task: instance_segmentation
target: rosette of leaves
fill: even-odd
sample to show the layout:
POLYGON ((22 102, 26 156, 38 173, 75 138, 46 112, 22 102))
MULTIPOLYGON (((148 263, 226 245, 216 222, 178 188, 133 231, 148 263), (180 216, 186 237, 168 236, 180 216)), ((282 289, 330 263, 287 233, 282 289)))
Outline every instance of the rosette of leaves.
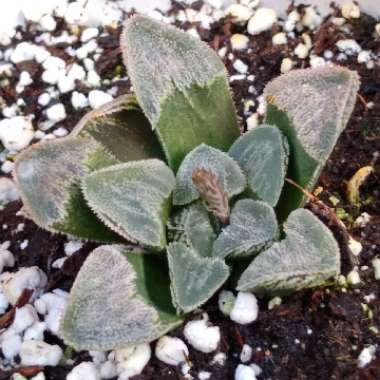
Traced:
POLYGON ((237 284, 238 289, 265 294, 287 293, 301 288, 320 285, 340 272, 340 258, 338 246, 331 232, 310 212, 300 208, 304 202, 301 192, 284 186, 286 175, 307 189, 311 189, 352 112, 359 83, 356 73, 335 66, 305 70, 296 70, 271 82, 265 90, 269 105, 265 123, 241 136, 225 68, 219 58, 206 44, 175 28, 141 16, 135 16, 127 21, 121 40, 121 47, 135 94, 123 96, 84 117, 68 137, 35 145, 18 155, 14 173, 26 210, 38 225, 53 232, 111 244, 98 247, 88 257, 75 280, 61 325, 62 338, 77 349, 105 350, 153 340, 180 324, 184 314, 201 306, 225 283, 234 264, 250 261, 237 284), (279 212, 286 223, 278 223, 279 212))

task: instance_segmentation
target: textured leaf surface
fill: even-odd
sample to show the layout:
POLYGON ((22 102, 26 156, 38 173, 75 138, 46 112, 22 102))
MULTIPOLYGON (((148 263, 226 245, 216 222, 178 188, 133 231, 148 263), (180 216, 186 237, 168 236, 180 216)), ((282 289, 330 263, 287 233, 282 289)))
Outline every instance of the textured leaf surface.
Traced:
POLYGON ((247 177, 248 181, 248 188, 254 197, 267 202, 272 206, 276 205, 279 199, 284 182, 288 163, 289 148, 286 139, 276 126, 263 125, 252 130, 241 136, 232 146, 229 151, 229 155, 235 159, 243 170, 247 177))
POLYGON ((153 131, 149 122, 142 112, 137 103, 135 98, 129 95, 124 95, 85 115, 79 122, 70 135, 92 138, 100 144, 110 153, 122 162, 150 158, 164 158, 163 152, 157 137, 153 131))
POLYGON ((83 265, 73 285, 66 310, 61 323, 61 334, 66 343, 72 346, 77 350, 109 350, 143 342, 149 342, 161 336, 178 325, 181 321, 175 314, 175 310, 171 303, 169 277, 160 260, 154 256, 129 252, 122 246, 101 246, 93 251, 83 265))
POLYGON ((169 245, 168 250, 168 258, 171 282, 171 288, 173 301, 178 311, 189 312, 206 302, 227 279, 229 274, 229 269, 222 259, 202 257, 182 243, 175 242, 169 245))
POLYGON ((92 209, 108 226, 127 239, 160 250, 166 246, 166 234, 165 230, 170 208, 169 198, 175 185, 175 179, 171 170, 162 161, 155 159, 134 161, 113 166, 95 172, 86 177, 83 182, 84 195, 92 209))
POLYGON ((338 275, 340 271, 340 254, 338 245, 329 229, 315 216, 309 211, 302 208, 292 212, 284 225, 286 237, 283 241, 275 243, 267 250, 258 255, 243 273, 238 283, 238 290, 251 291, 259 293, 278 294, 291 292, 299 289, 321 285, 329 278, 338 275))
POLYGON ((93 140, 86 138, 80 138, 74 139, 69 137, 63 139, 36 144, 19 155, 17 159, 14 174, 25 208, 36 223, 43 228, 55 232, 61 232, 80 238, 101 241, 120 241, 119 237, 103 225, 93 213, 87 205, 80 190, 81 179, 92 171, 118 162, 105 151, 102 146, 98 144, 93 140))
MULTIPOLYGON (((290 146, 289 177, 304 188, 311 190, 318 178, 321 171, 339 136, 346 126, 356 101, 356 97, 360 82, 357 73, 344 68, 327 66, 322 68, 301 70, 295 70, 274 80, 267 85, 265 92, 269 104, 267 114, 266 123, 278 126, 287 137, 290 146)), ((290 185, 286 183, 283 196, 279 204, 281 213, 284 217, 295 208, 303 205, 305 200, 304 196, 301 192, 290 185)))
POLYGON ((172 241, 179 241, 183 242, 188 246, 194 249, 197 254, 204 257, 211 256, 212 248, 214 242, 216 238, 216 235, 210 221, 209 215, 206 209, 201 202, 197 202, 181 210, 178 214, 173 217, 168 226, 170 235, 172 241))
POLYGON ((259 201, 254 201, 249 199, 245 199, 237 202, 231 213, 230 225, 224 228, 213 245, 213 257, 226 258, 246 257, 254 254, 271 244, 277 238, 279 233, 277 223, 276 216, 273 210, 267 203, 259 201))
POLYGON ((225 153, 207 145, 201 144, 187 155, 180 167, 177 173, 176 180, 176 187, 173 194, 173 203, 176 205, 185 205, 197 199, 199 199, 200 195, 193 181, 192 176, 195 169, 201 168, 209 170, 217 175, 220 184, 227 193, 230 198, 242 192, 246 186, 246 179, 238 165, 234 160, 225 153))
POLYGON ((204 43, 186 33, 175 28, 143 16, 136 16, 128 20, 121 40, 124 59, 139 103, 156 131, 163 146, 170 166, 176 171, 187 153, 203 142, 226 151, 239 135, 236 114, 229 88, 225 69, 218 55, 204 43))

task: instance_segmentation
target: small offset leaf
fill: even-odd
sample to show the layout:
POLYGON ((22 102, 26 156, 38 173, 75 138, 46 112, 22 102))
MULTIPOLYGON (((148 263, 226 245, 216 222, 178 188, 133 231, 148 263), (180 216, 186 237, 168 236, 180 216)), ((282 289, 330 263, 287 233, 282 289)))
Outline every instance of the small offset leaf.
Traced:
POLYGON ((213 245, 213 256, 221 258, 239 258, 254 255, 271 244, 277 239, 279 234, 276 216, 273 209, 267 203, 259 201, 255 201, 248 199, 244 199, 237 202, 231 213, 230 225, 224 228, 213 245))
POLYGON ((159 137, 170 166, 176 171, 187 153, 203 142, 226 151, 239 135, 236 113, 229 88, 225 67, 216 53, 204 43, 186 33, 164 23, 140 15, 130 18, 127 22, 121 40, 123 55, 138 101, 159 137))
POLYGON ((238 283, 238 290, 248 291, 273 295, 292 292, 304 288, 322 285, 328 279, 340 273, 340 254, 338 245, 331 232, 316 216, 306 209, 299 209, 292 212, 284 225, 286 237, 283 241, 275 243, 267 250, 258 255, 243 273, 238 283))
POLYGON ((193 181, 192 175, 196 169, 204 169, 208 170, 216 175, 221 186, 227 193, 229 198, 241 193, 246 188, 246 180, 241 170, 236 162, 225 153, 207 145, 201 144, 187 155, 183 161, 177 173, 176 180, 176 187, 173 194, 173 203, 176 205, 184 205, 190 203, 195 200, 199 199, 200 195, 193 181))
POLYGON ((175 242, 169 245, 168 250, 168 258, 171 282, 171 289, 173 301, 176 307, 178 312, 189 312, 205 303, 227 279, 229 274, 229 269, 222 259, 202 257, 182 243, 175 242))
POLYGON ((153 131, 149 122, 142 112, 133 96, 128 95, 124 95, 87 114, 82 118, 71 133, 71 136, 75 136, 91 138, 100 144, 111 154, 119 160, 123 162, 151 158, 155 158, 164 159, 164 154, 156 135, 153 131))
POLYGON ((174 216, 168 225, 169 233, 169 240, 183 242, 188 246, 194 249, 197 254, 204 257, 211 256, 212 248, 214 242, 216 238, 216 235, 210 221, 208 213, 206 209, 201 202, 197 202, 188 206, 180 211, 177 215, 174 216))
MULTIPOLYGON (((294 70, 287 74, 275 79, 266 86, 265 94, 269 103, 265 122, 278 126, 288 139, 290 147, 290 155, 288 175, 295 182, 307 190, 311 191, 316 182, 325 163, 332 151, 339 136, 346 126, 355 104, 357 93, 360 83, 357 73, 341 67, 333 66, 326 66, 316 69, 294 70)), ((293 210, 303 205, 306 199, 303 193, 290 184, 286 184, 278 207, 283 219, 293 210)))
POLYGON ((362 185, 366 180, 370 174, 374 172, 374 167, 372 166, 366 166, 361 168, 352 176, 352 178, 348 181, 347 186, 347 195, 349 202, 353 205, 358 205, 360 202, 360 188, 362 185))
POLYGON ((81 179, 94 170, 119 162, 107 153, 101 145, 91 139, 66 137, 59 140, 40 143, 32 146, 17 157, 14 174, 25 208, 36 224, 49 231, 69 234, 78 238, 108 242, 117 242, 121 240, 117 235, 103 225, 87 205, 80 190, 81 179))
POLYGON ((168 273, 161 261, 153 255, 130 253, 124 246, 101 246, 93 251, 82 266, 72 288, 64 315, 61 321, 61 335, 66 343, 72 346, 77 350, 111 350, 154 340, 180 324, 181 320, 175 315, 175 311, 171 301, 168 273))
POLYGON ((286 139, 277 127, 266 125, 262 125, 244 134, 233 144, 228 153, 233 157, 243 170, 247 177, 249 191, 255 198, 265 201, 272 206, 276 205, 279 199, 284 182, 288 163, 289 148, 286 139))
POLYGON ((166 244, 166 225, 170 209, 169 199, 175 184, 174 174, 163 162, 156 159, 145 160, 133 161, 113 166, 94 172, 85 178, 83 182, 84 195, 90 206, 99 217, 112 229, 127 239, 162 251, 166 244))

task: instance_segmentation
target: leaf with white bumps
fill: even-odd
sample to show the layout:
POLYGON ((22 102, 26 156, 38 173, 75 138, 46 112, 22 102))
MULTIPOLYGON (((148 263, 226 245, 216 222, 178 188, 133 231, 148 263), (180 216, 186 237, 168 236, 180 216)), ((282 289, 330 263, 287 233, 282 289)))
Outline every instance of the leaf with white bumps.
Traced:
POLYGON ((36 224, 50 231, 64 233, 77 237, 85 239, 110 242, 120 241, 120 238, 101 223, 86 204, 80 189, 81 180, 92 171, 119 162, 105 150, 102 145, 91 139, 67 137, 56 141, 43 142, 32 146, 17 157, 14 174, 25 208, 36 224))
MULTIPOLYGON (((327 66, 319 68, 292 71, 275 79, 266 86, 265 93, 268 103, 266 123, 278 126, 288 139, 290 150, 289 169, 288 176, 302 187, 310 191, 315 184, 324 165, 346 125, 353 110, 360 83, 357 73, 341 67, 333 66, 327 66)), ((278 206, 283 218, 287 216, 292 210, 303 205, 306 199, 303 193, 290 184, 286 184, 278 206)))
POLYGON ((338 245, 331 232, 316 216, 306 209, 299 209, 292 212, 284 225, 285 239, 280 242, 274 244, 267 250, 258 255, 243 273, 238 283, 238 290, 249 291, 273 295, 292 292, 304 288, 322 285, 328 279, 340 273, 340 254, 338 245))
POLYGON ((72 288, 64 315, 61 324, 61 335, 66 343, 72 346, 77 350, 110 350, 155 340, 181 323, 181 319, 176 316, 174 308, 171 303, 168 273, 157 256, 138 253, 130 253, 124 246, 101 246, 93 251, 82 266, 72 288))
POLYGON ((197 199, 199 199, 200 195, 192 179, 193 174, 196 169, 205 169, 210 171, 216 175, 221 186, 227 193, 229 198, 241 193, 246 188, 246 180, 238 164, 229 156, 225 153, 219 150, 204 144, 201 144, 186 156, 177 172, 176 179, 176 186, 173 195, 173 203, 176 205, 185 205, 197 199))
POLYGON ((175 184, 174 174, 162 161, 155 159, 134 161, 113 166, 94 172, 85 178, 83 182, 84 195, 90 206, 106 225, 127 239, 160 250, 166 246, 166 224, 170 209, 170 196, 175 184))
POLYGON ((211 256, 212 246, 216 238, 216 235, 212 226, 208 212, 201 202, 197 202, 184 208, 176 215, 172 218, 168 224, 168 230, 171 235, 168 240, 176 241, 180 241, 193 248, 199 255, 204 257, 211 256))
POLYGON ((184 244, 175 242, 169 245, 167 250, 171 282, 171 288, 173 301, 178 311, 189 312, 193 310, 206 302, 228 278, 229 274, 229 269, 222 259, 217 258, 201 257, 195 252, 184 244))
POLYGON ((75 136, 91 138, 100 144, 111 154, 119 160, 123 162, 149 158, 164 158, 163 152, 157 137, 153 131, 149 122, 140 109, 136 100, 133 96, 128 95, 124 95, 87 114, 82 118, 72 132, 70 136, 75 136))
POLYGON ((229 88, 225 67, 217 54, 204 43, 190 35, 171 26, 144 16, 139 15, 128 19, 121 40, 123 55, 138 101, 159 137, 172 170, 177 170, 187 153, 203 142, 226 151, 239 135, 236 114, 229 88))
POLYGON ((233 157, 243 170, 247 177, 249 190, 254 197, 265 201, 272 206, 276 205, 279 199, 284 182, 287 168, 289 150, 287 140, 276 126, 262 125, 242 135, 231 147, 228 154, 233 157))
POLYGON ((224 228, 213 245, 213 256, 221 258, 234 258, 250 256, 257 253, 269 245, 278 238, 279 232, 275 212, 267 203, 260 201, 256 201, 248 199, 244 199, 237 202, 232 211, 230 221, 230 225, 224 228))

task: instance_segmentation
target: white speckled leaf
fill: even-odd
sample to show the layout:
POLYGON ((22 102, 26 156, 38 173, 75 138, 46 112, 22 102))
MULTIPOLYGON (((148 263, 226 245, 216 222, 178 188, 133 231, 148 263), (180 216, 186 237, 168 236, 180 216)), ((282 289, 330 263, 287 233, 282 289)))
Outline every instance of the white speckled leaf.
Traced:
MULTIPOLYGON (((309 190, 314 186, 325 163, 332 151, 338 138, 345 127, 354 108, 360 83, 357 73, 338 66, 326 66, 321 68, 300 70, 295 70, 270 82, 265 89, 265 95, 269 103, 266 118, 266 123, 278 126, 288 139, 290 147, 290 156, 288 176, 301 186, 309 190)), ((279 207, 283 218, 292 210, 303 205, 305 201, 304 194, 287 183, 284 188, 284 193, 279 203, 279 207)))
POLYGON ((121 239, 102 224, 86 204, 80 189, 81 180, 92 171, 119 162, 106 152, 102 146, 92 139, 67 137, 60 140, 37 143, 17 156, 14 174, 25 208, 36 224, 49 231, 69 234, 78 238, 109 242, 117 242, 121 239))
POLYGON ((213 256, 221 258, 235 258, 251 256, 273 243, 273 241, 277 239, 279 234, 276 216, 273 209, 267 203, 260 201, 255 201, 248 199, 244 199, 237 202, 232 211, 230 221, 230 225, 224 228, 213 245, 213 256))
POLYGON ((162 161, 154 159, 129 162, 109 167, 95 172, 86 177, 83 182, 83 189, 85 197, 92 209, 108 226, 127 239, 138 242, 143 245, 162 250, 166 244, 166 225, 170 209, 170 196, 175 184, 174 174, 162 161))
POLYGON ((247 291, 252 291, 256 293, 275 294, 288 293, 299 289, 321 285, 328 279, 340 273, 340 254, 338 245, 331 232, 316 216, 306 209, 299 209, 292 212, 284 225, 286 237, 283 241, 274 244, 267 250, 257 256, 243 273, 238 283, 238 290, 247 291))
POLYGON ((72 346, 77 350, 109 350, 154 340, 180 324, 181 320, 176 315, 171 299, 168 274, 158 258, 153 255, 130 253, 124 246, 101 246, 91 253, 81 268, 72 288, 64 315, 61 321, 61 336, 67 344, 72 346))
POLYGON ((200 306, 208 300, 227 279, 229 275, 229 269, 222 259, 216 258, 201 257, 195 252, 182 243, 175 242, 169 245, 167 250, 171 283, 172 298, 178 312, 189 312, 200 306))
POLYGON ((173 195, 173 203, 176 205, 185 205, 197 199, 199 199, 200 195, 192 179, 192 175, 195 169, 200 168, 209 170, 216 174, 219 182, 222 187, 227 193, 229 198, 241 193, 246 188, 246 179, 237 163, 229 156, 225 153, 207 145, 201 144, 187 155, 183 161, 176 175, 176 186, 173 195))
POLYGON ((249 190, 254 197, 265 201, 272 206, 276 205, 279 199, 284 182, 288 162, 289 148, 286 139, 276 126, 262 125, 244 134, 233 144, 228 153, 233 157, 243 170, 247 177, 249 190))
POLYGON ((203 142, 226 151, 239 135, 236 114, 229 88, 225 67, 216 53, 200 40, 174 27, 138 14, 128 20, 121 39, 123 55, 138 101, 156 132, 164 148, 170 166, 176 170, 187 153, 203 142))

